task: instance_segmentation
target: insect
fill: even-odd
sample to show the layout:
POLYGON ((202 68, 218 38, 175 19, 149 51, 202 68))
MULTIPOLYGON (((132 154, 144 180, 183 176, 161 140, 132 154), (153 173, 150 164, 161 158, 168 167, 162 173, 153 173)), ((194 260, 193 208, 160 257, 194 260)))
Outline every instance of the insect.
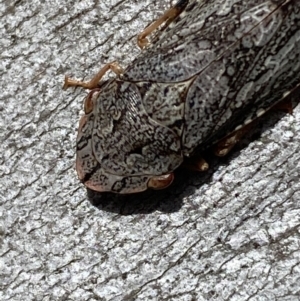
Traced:
POLYGON ((165 188, 173 181, 175 169, 181 165, 185 158, 194 158, 189 160, 196 169, 205 170, 209 166, 198 154, 210 147, 214 148, 216 154, 220 156, 225 155, 243 135, 254 120, 285 99, 300 87, 300 0, 180 0, 160 18, 145 29, 138 37, 138 43, 142 50, 139 56, 124 70, 115 62, 105 65, 90 82, 82 82, 66 78, 64 88, 79 86, 91 90, 84 102, 85 115, 81 118, 77 140, 77 150, 76 167, 79 178, 88 188, 97 191, 109 191, 117 193, 136 193, 150 188, 159 189, 165 188), (110 70, 117 74, 115 78, 103 81, 102 76, 110 70))

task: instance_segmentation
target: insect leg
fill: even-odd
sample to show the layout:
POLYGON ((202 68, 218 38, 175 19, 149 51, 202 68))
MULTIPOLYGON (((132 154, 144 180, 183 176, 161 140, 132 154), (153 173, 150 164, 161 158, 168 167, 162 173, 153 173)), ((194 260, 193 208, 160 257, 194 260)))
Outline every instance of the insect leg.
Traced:
POLYGON ((249 133, 250 128, 252 128, 255 121, 255 120, 250 123, 244 126, 240 129, 230 134, 218 142, 214 148, 214 154, 219 157, 221 157, 227 155, 230 151, 241 139, 248 131, 249 133))
POLYGON ((173 7, 168 10, 159 18, 143 30, 138 36, 137 40, 138 46, 142 49, 148 45, 149 43, 148 39, 146 37, 148 36, 154 31, 161 25, 165 22, 169 23, 175 19, 184 9, 188 3, 188 0, 179 0, 173 7))
POLYGON ((148 182, 148 188, 157 189, 155 190, 163 189, 167 187, 173 182, 174 178, 174 174, 172 173, 164 175, 152 177, 148 182))
POLYGON ((202 157, 198 155, 195 155, 190 158, 185 159, 184 164, 183 162, 183 167, 184 167, 191 170, 200 171, 200 172, 208 170, 209 166, 209 165, 202 157))
MULTIPOLYGON (((228 154, 228 153, 241 139, 250 129, 256 122, 256 118, 254 120, 240 129, 230 134, 221 140, 215 145, 214 150, 215 155, 220 157, 228 154)), ((289 114, 293 114, 293 107, 292 98, 297 96, 300 91, 300 83, 297 86, 283 96, 284 97, 274 105, 267 109, 266 111, 273 110, 279 110, 289 114)))
POLYGON ((75 80, 65 76, 65 80, 63 88, 65 90, 69 88, 70 87, 81 87, 85 89, 89 89, 91 90, 97 88, 100 81, 105 74, 107 72, 110 70, 114 72, 115 74, 119 75, 123 73, 124 71, 119 65, 117 62, 110 62, 112 63, 108 63, 101 68, 100 70, 90 81, 86 82, 75 80))

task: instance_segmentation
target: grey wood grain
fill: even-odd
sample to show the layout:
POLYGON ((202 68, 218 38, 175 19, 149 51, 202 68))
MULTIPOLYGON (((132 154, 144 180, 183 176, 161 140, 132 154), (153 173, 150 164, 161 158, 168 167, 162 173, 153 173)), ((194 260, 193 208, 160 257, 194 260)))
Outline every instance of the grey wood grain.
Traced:
POLYGON ((0 300, 271 300, 299 300, 300 290, 300 151, 300 105, 296 106, 293 115, 275 113, 265 120, 257 139, 247 139, 225 159, 211 159, 211 170, 204 175, 180 170, 174 185, 165 191, 149 192, 134 196, 97 195, 87 192, 77 179, 74 168, 76 131, 85 92, 78 89, 65 92, 61 89, 65 74, 81 78, 89 78, 105 63, 117 59, 124 67, 140 52, 135 44, 136 34, 170 5, 170 1, 61 1, 55 2, 36 0, 32 1, 0 1, 0 68, 1 75, 0 120, 0 300))

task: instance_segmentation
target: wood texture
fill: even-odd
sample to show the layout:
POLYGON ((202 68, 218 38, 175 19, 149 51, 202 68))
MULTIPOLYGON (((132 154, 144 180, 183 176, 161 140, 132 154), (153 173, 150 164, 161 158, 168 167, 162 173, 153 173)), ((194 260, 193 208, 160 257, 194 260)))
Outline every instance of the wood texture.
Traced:
POLYGON ((89 78, 107 61, 117 60, 125 67, 138 53, 134 38, 146 25, 171 5, 168 1, 66 1, 60 2, 34 1, 0 2, 1 25, 0 52, 1 71, 0 127, 0 300, 234 300, 299 300, 300 262, 300 185, 299 181, 300 167, 300 106, 296 106, 292 115, 273 114, 266 119, 254 140, 249 138, 225 159, 212 159, 210 172, 202 174, 179 170, 175 183, 168 190, 132 196, 98 195, 88 193, 78 181, 74 169, 76 131, 85 91, 62 91, 64 75, 89 78), (92 206, 87 196, 99 206, 92 206))

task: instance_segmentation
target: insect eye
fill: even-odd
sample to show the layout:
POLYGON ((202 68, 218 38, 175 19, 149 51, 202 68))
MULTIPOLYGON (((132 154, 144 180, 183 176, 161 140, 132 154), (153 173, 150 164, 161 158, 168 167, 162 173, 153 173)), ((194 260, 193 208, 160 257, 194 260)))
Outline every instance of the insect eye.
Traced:
POLYGON ((100 89, 98 87, 97 89, 93 89, 87 96, 85 99, 84 104, 84 110, 85 114, 88 114, 92 112, 93 111, 94 103, 95 96, 96 98, 99 93, 100 89), (97 95, 94 95, 94 93, 97 93, 97 95))

